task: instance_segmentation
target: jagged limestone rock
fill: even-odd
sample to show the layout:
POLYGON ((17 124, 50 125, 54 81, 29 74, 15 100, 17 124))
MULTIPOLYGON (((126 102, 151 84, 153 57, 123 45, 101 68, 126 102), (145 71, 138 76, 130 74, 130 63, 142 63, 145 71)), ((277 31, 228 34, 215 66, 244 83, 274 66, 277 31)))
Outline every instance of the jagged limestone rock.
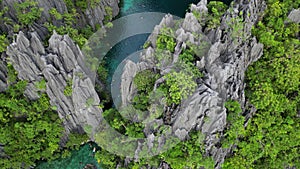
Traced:
POLYGON ((57 111, 60 117, 63 121, 64 126, 67 132, 76 131, 80 133, 85 132, 82 130, 88 126, 97 127, 100 122, 100 117, 102 110, 98 107, 100 100, 94 88, 94 83, 88 75, 91 72, 83 70, 89 70, 83 63, 84 58, 78 46, 66 35, 62 36, 54 33, 49 40, 49 46, 46 50, 41 44, 41 42, 33 33, 30 39, 25 36, 23 32, 20 32, 17 36, 17 41, 12 43, 8 48, 7 54, 12 62, 14 67, 18 73, 18 78, 22 80, 27 80, 30 82, 27 88, 28 92, 25 92, 28 98, 35 99, 39 96, 33 83, 40 81, 43 77, 46 81, 46 92, 50 99, 51 105, 57 107, 57 111), (72 89, 70 95, 66 95, 65 92, 66 86, 70 84, 71 81, 72 89))
POLYGON ((288 17, 291 21, 296 23, 300 23, 300 9, 293 9, 288 16, 288 17))
MULTIPOLYGON (((204 76, 198 85, 198 89, 187 99, 180 104, 174 111, 169 108, 164 109, 171 113, 171 123, 172 131, 179 139, 183 140, 187 138, 189 132, 193 129, 199 130, 206 134, 205 143, 206 155, 211 155, 214 159, 218 169, 224 161, 225 157, 231 150, 217 147, 226 125, 226 110, 224 106, 225 101, 231 99, 238 100, 244 111, 246 102, 244 92, 245 85, 244 78, 247 67, 261 57, 263 50, 263 45, 257 42, 256 38, 251 35, 251 28, 258 21, 258 16, 262 13, 266 6, 264 0, 255 0, 246 2, 234 1, 233 10, 228 10, 221 19, 221 25, 215 29, 211 30, 206 30, 204 33, 208 38, 211 45, 209 51, 197 62, 197 66, 203 71, 204 76), (242 25, 238 30, 232 27, 238 24, 242 25), (241 21, 236 19, 240 17, 241 21), (244 14, 239 16, 242 12, 244 14)), ((199 45, 198 34, 203 33, 200 21, 191 13, 187 13, 182 25, 175 31, 175 38, 177 42, 176 51, 180 51, 179 47, 185 48, 187 43, 199 45)), ((155 52, 157 35, 163 27, 169 27, 174 28, 174 22, 172 16, 168 15, 162 19, 161 24, 157 25, 148 40, 151 44, 148 49, 155 52)), ((205 16, 207 12, 207 0, 202 0, 196 5, 191 5, 191 10, 199 13, 205 16)), ((148 139, 153 134, 147 126, 144 131, 148 139)), ((128 69, 123 75, 134 77, 134 73, 128 69)), ((143 58, 148 58, 148 60, 154 60, 153 55, 149 55, 146 57, 142 57, 141 62, 147 62, 143 58)), ((153 145, 154 139, 149 139, 147 145, 153 145)), ((164 146, 164 138, 160 137, 158 139, 162 140, 159 145, 164 146)), ((125 93, 133 93, 129 87, 125 93)), ((130 84, 133 82, 129 80, 125 84, 130 84)), ((168 68, 163 66, 162 70, 168 68)), ((155 123, 152 120, 149 124, 155 123)), ((156 67, 152 64, 152 68, 156 67)))
MULTIPOLYGON (((89 4, 85 10, 81 9, 77 7, 80 11, 75 25, 74 26, 78 28, 83 28, 89 25, 93 28, 95 28, 99 25, 103 25, 104 18, 108 15, 112 15, 111 17, 116 16, 119 12, 119 8, 118 6, 119 0, 99 0, 98 2, 92 5, 89 4), (112 14, 106 12, 106 7, 112 8, 111 9, 112 14)), ((30 30, 34 30, 39 36, 42 40, 46 39, 49 33, 47 29, 44 25, 45 22, 50 22, 57 26, 61 26, 63 23, 63 21, 56 20, 50 16, 49 11, 54 8, 61 14, 66 13, 70 13, 70 12, 65 1, 61 0, 59 1, 55 0, 37 0, 37 4, 39 8, 43 9, 42 12, 41 17, 31 25, 27 25, 30 27, 30 30)), ((13 25, 17 23, 18 19, 16 10, 14 6, 20 0, 3 0, 0 5, 10 8, 5 16, 11 19, 13 24, 0 24, 0 30, 8 33, 12 35, 13 33, 13 25)))
POLYGON ((1 59, 0 61, 0 92, 5 91, 5 90, 7 87, 7 68, 3 61, 1 59))
POLYGON ((121 84, 120 89, 122 102, 121 103, 121 107, 125 107, 129 105, 132 101, 133 98, 136 93, 136 87, 133 82, 133 80, 136 74, 141 71, 145 70, 149 68, 149 64, 148 64, 145 62, 134 63, 134 62, 130 60, 126 60, 125 63, 121 77, 121 84))

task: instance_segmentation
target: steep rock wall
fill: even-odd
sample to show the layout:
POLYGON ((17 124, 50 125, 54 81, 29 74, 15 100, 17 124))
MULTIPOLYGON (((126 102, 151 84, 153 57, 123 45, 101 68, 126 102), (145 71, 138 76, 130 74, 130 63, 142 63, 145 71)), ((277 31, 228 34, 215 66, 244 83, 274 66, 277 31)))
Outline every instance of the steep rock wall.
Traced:
MULTIPOLYGON (((118 6, 119 0, 102 0, 92 5, 88 4, 86 9, 77 9, 78 15, 76 23, 73 27, 79 28, 83 28, 88 25, 95 29, 97 25, 103 25, 103 23, 105 16, 110 15, 105 8, 109 6, 112 10, 112 17, 116 16, 119 12, 119 8, 118 6)), ((30 30, 36 31, 43 41, 47 37, 48 33, 47 29, 44 25, 45 22, 52 22, 56 26, 62 25, 63 21, 53 21, 53 17, 52 19, 48 11, 54 8, 61 14, 66 13, 70 13, 66 3, 64 0, 57 1, 51 0, 50 1, 46 0, 37 0, 38 7, 43 9, 42 13, 40 18, 31 25, 28 25, 30 30)), ((13 35, 13 25, 18 23, 17 13, 15 5, 20 0, 3 0, 1 4, 0 4, 3 10, 3 7, 8 7, 9 9, 5 15, 12 20, 12 24, 1 24, 0 29, 2 32, 6 32, 13 35)), ((24 3, 24 0, 20 1, 24 3)), ((75 5, 75 1, 71 1, 74 3, 75 5)))
POLYGON ((100 123, 100 118, 102 109, 98 107, 100 100, 94 88, 93 82, 87 74, 89 74, 84 70, 88 70, 85 66, 83 62, 84 57, 79 48, 67 35, 61 36, 54 33, 49 40, 49 48, 44 48, 36 33, 31 33, 29 38, 26 37, 23 32, 19 32, 16 39, 8 48, 7 53, 15 69, 18 73, 18 79, 30 81, 24 95, 33 100, 39 97, 38 91, 34 84, 42 79, 46 79, 46 92, 50 99, 51 105, 56 107, 59 116, 62 120, 67 133, 72 132, 83 133, 85 128, 90 128, 92 133, 94 128, 100 123), (67 86, 71 84, 72 91, 67 96, 65 91, 67 86))
MULTIPOLYGON (((226 125, 226 111, 224 104, 228 99, 238 100, 242 107, 244 113, 247 113, 245 108, 246 102, 244 93, 245 85, 244 78, 247 67, 261 57, 263 50, 263 45, 257 42, 256 38, 251 35, 251 28, 257 22, 260 15, 265 8, 265 2, 262 0, 252 0, 254 1, 238 0, 234 1, 232 8, 226 12, 221 21, 221 25, 215 29, 211 30, 203 30, 199 20, 194 16, 192 12, 198 12, 204 17, 208 10, 206 6, 208 1, 203 0, 196 5, 191 5, 191 12, 187 13, 182 24, 176 31, 177 48, 182 48, 186 45, 178 45, 190 43, 197 44, 197 34, 204 33, 210 40, 211 46, 208 52, 197 64, 198 68, 203 72, 204 76, 198 84, 198 88, 195 93, 174 110, 171 109, 171 122, 172 132, 179 138, 183 140, 187 138, 190 131, 195 128, 206 135, 205 141, 206 155, 213 156, 216 163, 216 168, 220 168, 220 166, 223 162, 225 157, 230 151, 230 149, 223 149, 217 145, 220 141, 220 137, 223 133, 226 125), (239 31, 233 28, 238 24, 243 24, 239 31), (242 21, 235 21, 240 17, 242 21), (204 120, 206 116, 210 120, 204 120)), ((140 64, 153 65, 153 59, 156 46, 155 44, 158 32, 164 27, 174 27, 174 21, 172 16, 167 15, 162 21, 154 30, 152 36, 148 39, 153 47, 149 47, 146 51, 152 51, 144 54, 140 62, 135 67, 140 64)), ((124 69, 123 73, 130 77, 137 73, 138 70, 128 69, 124 69)), ((121 86, 128 86, 133 81, 123 81, 121 86)), ((125 91, 126 95, 134 95, 134 87, 131 91, 125 91)), ((151 141, 152 132, 149 133, 146 126, 146 134, 151 141)), ((180 51, 180 49, 175 49, 175 51, 180 51)), ((169 168, 165 166, 161 168, 169 168)), ((127 63, 132 65, 132 62, 127 63)), ((154 144, 153 142, 148 144, 154 144)))

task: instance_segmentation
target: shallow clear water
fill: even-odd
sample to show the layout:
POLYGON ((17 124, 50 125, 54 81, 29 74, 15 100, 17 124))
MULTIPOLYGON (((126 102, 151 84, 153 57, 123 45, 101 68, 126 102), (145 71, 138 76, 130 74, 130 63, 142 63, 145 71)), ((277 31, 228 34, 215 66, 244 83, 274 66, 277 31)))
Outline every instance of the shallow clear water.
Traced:
POLYGON ((35 168, 38 169, 82 169, 87 165, 92 165, 100 169, 100 166, 94 158, 93 147, 97 145, 94 144, 86 144, 82 146, 81 146, 79 150, 72 151, 72 155, 66 158, 62 158, 49 162, 44 162, 40 164, 35 168))

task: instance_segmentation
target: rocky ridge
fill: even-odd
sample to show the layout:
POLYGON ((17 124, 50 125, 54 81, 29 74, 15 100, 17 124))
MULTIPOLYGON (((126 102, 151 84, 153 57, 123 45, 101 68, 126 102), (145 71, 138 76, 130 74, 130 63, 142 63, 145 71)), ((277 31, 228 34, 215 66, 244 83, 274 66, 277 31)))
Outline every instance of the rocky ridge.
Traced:
MULTIPOLYGON (((222 136, 226 123, 226 110, 223 105, 225 101, 231 99, 238 100, 246 114, 246 102, 244 94, 244 74, 247 67, 261 56, 263 47, 251 34, 251 27, 258 19, 265 6, 265 2, 261 0, 248 1, 236 0, 231 11, 229 9, 222 18, 221 25, 214 30, 205 30, 192 12, 188 12, 181 25, 176 31, 177 46, 175 52, 179 52, 189 43, 196 44, 200 41, 196 34, 205 34, 209 39, 211 46, 207 54, 198 61, 197 65, 204 75, 195 93, 186 100, 177 108, 165 108, 171 115, 171 124, 172 132, 179 138, 183 140, 187 138, 190 131, 195 128, 206 134, 205 142, 206 154, 214 157, 218 169, 231 149, 223 149, 217 146, 219 139, 218 134, 222 136), (230 24, 233 18, 238 18, 241 13, 243 28, 238 31, 238 37, 230 24), (207 122, 204 117, 209 118, 207 122)), ((46 80, 46 92, 50 99, 51 105, 56 106, 60 117, 63 121, 66 131, 83 133, 85 129, 96 126, 100 123, 101 108, 98 107, 100 100, 94 89, 94 85, 89 70, 85 65, 81 51, 67 35, 62 36, 54 33, 49 40, 49 47, 45 48, 42 43, 45 28, 38 25, 39 21, 31 26, 36 32, 25 34, 20 31, 14 42, 8 47, 7 54, 18 73, 18 78, 22 80, 28 80, 29 84, 25 93, 27 97, 34 100, 39 97, 38 90, 34 84, 42 79, 46 80), (70 81, 72 85, 72 96, 66 96, 64 92, 70 81)), ((147 49, 139 63, 127 62, 124 70, 121 89, 123 103, 128 104, 136 91, 131 80, 137 72, 148 68, 155 68, 153 56, 155 52, 156 35, 162 27, 174 27, 174 19, 168 14, 155 29, 153 34, 149 39, 153 46, 147 49)), ((82 16, 80 24, 95 25, 103 20, 103 6, 93 10, 87 9, 82 16), (97 18, 101 20, 93 20, 97 18)), ((63 1, 47 1, 39 0, 39 4, 44 10, 40 21, 50 19, 46 11, 53 7, 63 13, 68 9, 63 1)), ((157 119, 147 123, 145 131, 149 146, 154 144, 153 134, 148 129, 154 124, 163 125, 163 119, 157 119)), ((207 11, 207 1, 203 0, 196 5, 191 5, 191 10, 205 15, 207 11)), ((0 60, 0 85, 2 90, 6 85, 7 70, 0 60)), ((117 12, 116 1, 104 0, 105 5, 113 6, 114 15, 117 12)), ((13 1, 3 0, 3 4, 12 5, 13 1)), ((0 30, 7 30, 12 28, 2 25, 0 30)), ((162 163, 161 168, 168 168, 167 163, 162 163)), ((10 12, 10 17, 16 19, 14 12, 10 12)), ((160 147, 165 142, 161 140, 160 147)))
MULTIPOLYGON (((176 40, 177 44, 175 52, 185 47, 187 43, 196 44, 199 40, 196 35, 201 33, 206 35, 212 44, 207 54, 198 61, 197 65, 204 75, 195 93, 191 96, 175 109, 171 111, 171 123, 172 131, 176 136, 182 140, 187 138, 189 132, 193 129, 199 130, 206 134, 205 143, 206 155, 213 157, 216 163, 215 167, 219 169, 225 157, 230 151, 230 149, 219 148, 218 144, 225 128, 226 124, 226 111, 224 104, 228 99, 237 100, 241 104, 244 114, 250 113, 246 109, 246 102, 244 92, 245 87, 244 78, 247 67, 261 57, 263 50, 263 45, 257 42, 256 38, 251 35, 251 28, 257 22, 260 15, 266 7, 265 2, 261 0, 247 1, 235 0, 231 9, 226 12, 222 18, 220 26, 212 30, 203 29, 199 20, 193 15, 193 11, 205 16, 208 10, 206 6, 208 1, 202 0, 196 5, 191 5, 191 11, 186 14, 182 24, 176 31, 176 40), (235 29, 237 24, 241 24, 241 28, 235 29), (207 116, 209 120, 204 120, 207 116)), ((146 65, 150 68, 154 67, 155 42, 160 29, 164 27, 169 27, 174 28, 174 21, 172 16, 167 15, 154 30, 152 35, 149 39, 151 45, 143 55, 140 62, 135 64, 129 61, 123 74, 131 78, 140 69, 128 69, 128 67, 134 68, 141 64, 146 65)), ((134 94, 134 87, 130 90, 124 90, 133 83, 127 79, 127 81, 122 81, 121 86, 126 96, 130 96, 134 94)), ((152 133, 147 133, 147 126, 145 130, 148 140, 147 146, 153 144, 152 133)), ((161 125, 163 123, 156 123, 157 119, 154 123, 161 125)), ((123 100, 123 105, 128 103, 123 100)), ((165 164, 163 168, 168 168, 165 164)), ((142 148, 138 147, 137 151, 142 148)))
POLYGON ((30 38, 26 37, 23 32, 19 32, 16 39, 8 48, 7 53, 15 69, 18 73, 18 79, 23 80, 27 80, 29 84, 24 94, 30 99, 35 101, 39 96, 38 90, 34 84, 45 78, 46 83, 46 92, 50 99, 51 105, 56 107, 59 116, 62 120, 67 133, 71 132, 84 133, 84 129, 89 128, 93 131, 93 126, 98 126, 100 122, 100 117, 102 109, 98 107, 100 100, 94 88, 94 84, 87 74, 85 65, 83 62, 83 55, 77 45, 66 35, 62 36, 54 33, 49 40, 49 48, 44 48, 36 33, 30 33, 30 38), (69 82, 71 85, 72 90, 70 94, 66 95, 65 90, 69 82))
MULTIPOLYGON (((86 9, 81 9, 77 18, 76 25, 73 27, 79 28, 83 28, 88 25, 95 29, 98 24, 103 26, 103 22, 105 18, 109 14, 105 7, 110 7, 112 10, 112 17, 116 16, 119 12, 119 8, 118 6, 119 0, 101 0, 95 2, 98 2, 93 5, 89 4, 86 9)), ((58 1, 36 0, 38 7, 42 9, 42 13, 40 18, 31 25, 29 25, 29 31, 35 30, 42 40, 45 40, 49 33, 47 29, 44 25, 45 22, 52 22, 56 26, 61 26, 64 21, 60 21, 56 20, 50 16, 49 11, 54 8, 61 14, 65 13, 69 13, 71 12, 67 5, 66 1, 62 0, 58 1)), ((9 9, 5 16, 12 20, 13 24, 1 24, 0 29, 2 32, 6 32, 13 35, 13 28, 14 24, 18 23, 17 13, 15 8, 15 4, 21 1, 19 0, 3 0, 0 5, 3 7, 8 7, 9 9)), ((23 0, 21 2, 25 2, 23 0)))

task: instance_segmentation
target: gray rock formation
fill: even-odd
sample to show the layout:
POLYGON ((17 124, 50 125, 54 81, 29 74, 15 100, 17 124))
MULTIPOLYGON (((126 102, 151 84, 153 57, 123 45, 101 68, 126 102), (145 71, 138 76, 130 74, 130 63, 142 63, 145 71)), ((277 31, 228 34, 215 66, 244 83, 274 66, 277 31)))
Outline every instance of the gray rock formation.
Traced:
MULTIPOLYGON (((255 37, 251 36, 251 28, 257 21, 259 16, 266 7, 264 0, 255 0, 253 1, 234 1, 233 10, 228 10, 222 18, 220 26, 213 30, 205 30, 204 34, 208 37, 212 45, 207 53, 197 63, 198 68, 202 70, 204 76, 198 86, 198 90, 186 100, 177 108, 171 112, 172 119, 171 120, 172 131, 176 136, 182 140, 187 138, 189 132, 193 129, 201 130, 206 136, 205 141, 206 155, 213 156, 216 163, 216 168, 220 168, 220 166, 223 162, 225 157, 230 151, 230 149, 222 149, 217 146, 220 140, 219 134, 221 137, 226 125, 226 110, 223 103, 229 99, 238 100, 245 112, 245 101, 244 91, 245 87, 244 79, 246 70, 249 65, 257 60, 262 55, 263 49, 263 45, 258 43, 255 37), (239 24, 242 26, 237 30, 233 27, 239 24), (237 20, 240 17, 241 21, 237 20), (239 16, 240 13, 244 15, 239 16)), ((179 43, 182 43, 181 48, 184 48, 188 43, 193 44, 198 44, 197 35, 202 32, 202 28, 198 19, 191 12, 186 14, 181 26, 176 31, 177 48, 179 43)), ((175 22, 171 16, 166 16, 159 25, 155 27, 152 35, 149 40, 154 48, 150 47, 151 50, 155 50, 155 43, 159 30, 165 26, 173 28, 175 22)), ((203 0, 196 5, 191 5, 191 10, 200 13, 203 17, 207 11, 207 1, 203 0)), ((125 69, 123 74, 127 77, 133 77, 136 72, 131 69, 125 69)), ((150 138, 152 134, 146 126, 145 132, 150 138)), ((127 86, 133 82, 128 81, 124 82, 123 86, 127 86)), ((145 54, 146 58, 148 57, 148 61, 153 59, 149 59, 149 55, 145 54)), ((126 93, 133 93, 129 89, 126 93)), ((148 141, 147 145, 154 144, 148 141)), ((145 62, 145 59, 141 59, 141 62, 145 62)))
POLYGON ((150 66, 145 62, 134 63, 133 61, 129 60, 127 60, 125 64, 121 78, 121 95, 122 103, 121 101, 122 106, 128 106, 131 102, 136 92, 136 88, 133 82, 133 79, 138 72, 145 70, 150 66))
POLYGON ((292 10, 288 16, 288 17, 291 21, 296 23, 300 23, 300 9, 296 9, 292 10))
MULTIPOLYGON (((119 12, 119 8, 118 6, 119 0, 99 0, 99 2, 93 5, 89 4, 85 10, 78 9, 79 17, 78 15, 77 21, 75 27, 79 28, 83 28, 89 25, 93 28, 96 28, 97 25, 103 25, 104 19, 108 14, 105 8, 109 6, 112 10, 112 14, 114 18, 119 12)), ((38 4, 38 7, 43 9, 41 17, 34 23, 30 26, 30 30, 35 30, 43 40, 47 37, 48 33, 47 28, 42 25, 46 22, 50 22, 57 26, 62 25, 62 21, 58 21, 51 17, 49 13, 50 9, 54 8, 61 14, 65 13, 69 13, 67 6, 64 0, 57 1, 49 0, 51 1, 45 0, 37 0, 38 4)), ((11 19, 14 24, 6 24, 0 25, 0 29, 3 32, 8 32, 12 35, 13 25, 18 22, 17 13, 14 4, 21 1, 19 0, 3 0, 0 6, 3 7, 8 7, 9 9, 5 16, 11 19)))
POLYGON ((3 61, 1 59, 0 61, 0 92, 4 91, 6 89, 7 85, 7 68, 3 61))
POLYGON ((46 92, 50 99, 51 106, 56 106, 59 116, 62 120, 67 133, 72 131, 82 133, 84 128, 86 128, 98 126, 102 110, 98 107, 100 100, 94 88, 93 80, 87 75, 91 73, 84 70, 89 70, 83 63, 84 57, 79 48, 67 35, 63 36, 54 33, 49 40, 49 47, 45 49, 35 33, 31 33, 29 38, 26 37, 22 31, 17 36, 17 40, 8 47, 7 54, 12 62, 15 69, 18 73, 18 78, 22 80, 28 80, 29 83, 26 94, 31 99, 35 99, 39 97, 37 90, 33 84, 44 78, 46 81, 46 92), (64 91, 70 81, 72 85, 72 92, 70 96, 65 96, 64 91))

